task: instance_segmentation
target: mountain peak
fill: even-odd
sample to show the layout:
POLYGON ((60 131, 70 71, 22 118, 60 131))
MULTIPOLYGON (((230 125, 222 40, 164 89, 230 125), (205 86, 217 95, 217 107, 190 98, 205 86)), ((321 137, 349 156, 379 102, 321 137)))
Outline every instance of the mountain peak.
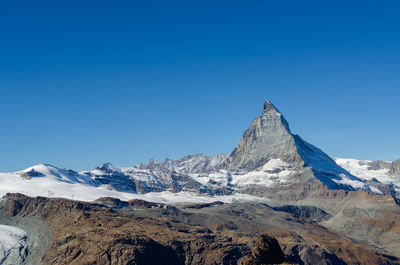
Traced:
POLYGON ((276 159, 278 158, 291 165, 299 165, 302 161, 297 151, 293 137, 290 131, 288 123, 283 116, 273 104, 267 100, 263 105, 263 110, 262 114, 253 120, 249 127, 244 133, 238 145, 231 154, 226 163, 226 167, 229 169, 237 169, 254 170, 261 167, 272 159, 276 159))
POLYGON ((95 168, 95 169, 100 170, 107 172, 120 171, 121 169, 120 167, 116 166, 109 162, 105 162, 107 163, 104 163, 96 167, 95 168))
POLYGON ((263 115, 265 113, 280 113, 276 107, 268 100, 266 100, 263 105, 263 109, 262 111, 263 115))

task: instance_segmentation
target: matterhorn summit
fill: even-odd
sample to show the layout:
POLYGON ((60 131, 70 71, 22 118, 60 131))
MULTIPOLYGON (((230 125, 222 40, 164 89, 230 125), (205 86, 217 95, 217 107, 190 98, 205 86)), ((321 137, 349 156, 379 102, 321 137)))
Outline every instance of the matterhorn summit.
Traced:
POLYGON ((229 169, 241 169, 250 171, 260 168, 265 164, 272 159, 279 159, 294 166, 300 166, 302 162, 301 158, 298 153, 294 139, 290 131, 288 123, 283 116, 270 101, 266 101, 263 106, 261 115, 254 119, 249 128, 244 133, 237 148, 236 147, 226 162, 226 167, 229 169))

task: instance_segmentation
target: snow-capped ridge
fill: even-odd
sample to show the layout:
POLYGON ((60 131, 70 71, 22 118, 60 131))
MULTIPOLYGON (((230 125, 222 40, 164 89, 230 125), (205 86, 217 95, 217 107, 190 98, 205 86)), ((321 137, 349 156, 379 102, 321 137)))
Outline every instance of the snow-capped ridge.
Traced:
POLYGON ((336 163, 350 172, 354 175, 363 180, 371 184, 380 185, 386 185, 392 192, 396 193, 400 193, 400 177, 392 173, 395 162, 383 161, 360 160, 356 159, 342 158, 335 158, 336 163))
POLYGON ((126 197, 165 192, 180 194, 185 193, 192 193, 198 196, 226 196, 240 193, 267 196, 270 191, 301 184, 308 185, 310 183, 323 184, 330 189, 365 190, 380 194, 389 190, 393 194, 397 194, 400 190, 392 172, 400 172, 400 160, 389 165, 387 162, 357 162, 356 167, 349 162, 345 163, 339 159, 334 160, 320 149, 302 139, 300 136, 291 133, 289 125, 281 113, 270 101, 266 101, 263 106, 261 114, 252 121, 249 127, 244 133, 237 147, 229 154, 221 154, 210 156, 202 154, 189 155, 179 159, 166 159, 160 162, 151 158, 147 164, 140 164, 129 167, 120 167, 111 163, 103 163, 91 170, 78 172, 67 169, 63 169, 47 164, 39 164, 18 172, 0 173, 0 193, 17 192, 33 196, 44 195, 59 196, 63 197, 74 196, 85 199, 85 192, 91 198, 95 195, 99 197, 109 196, 126 197), (396 188, 389 188, 379 185, 391 185, 396 188), (379 175, 377 170, 383 174, 385 178, 379 175))
POLYGON ((99 166, 95 167, 94 171, 95 170, 97 170, 107 172, 120 172, 124 169, 123 168, 115 165, 109 162, 101 164, 99 166))

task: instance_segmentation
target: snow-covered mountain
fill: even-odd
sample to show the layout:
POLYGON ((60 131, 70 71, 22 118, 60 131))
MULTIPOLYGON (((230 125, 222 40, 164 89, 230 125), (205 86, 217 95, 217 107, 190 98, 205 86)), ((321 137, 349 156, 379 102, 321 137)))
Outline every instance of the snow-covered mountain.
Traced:
POLYGON ((387 161, 381 161, 359 160, 355 159, 335 158, 336 163, 348 171, 352 174, 358 177, 370 185, 378 188, 382 190, 386 190, 386 192, 396 196, 396 195, 400 193, 400 172, 399 167, 400 163, 400 159, 393 162, 387 161))
POLYGON ((167 159, 160 163, 151 159, 148 164, 141 164, 135 167, 145 169, 153 170, 157 168, 160 169, 168 169, 176 172, 189 174, 190 173, 205 173, 213 171, 222 167, 220 166, 224 163, 228 156, 227 154, 220 154, 213 156, 206 156, 202 154, 197 154, 195 155, 190 155, 186 156, 181 159, 177 160, 167 159))
POLYGON ((365 190, 379 194, 388 193, 397 196, 400 186, 396 179, 400 171, 400 160, 393 162, 377 162, 340 159, 333 160, 321 150, 303 140, 300 136, 292 134, 287 121, 272 103, 265 101, 261 115, 255 118, 243 135, 238 145, 231 154, 221 154, 214 156, 190 155, 178 160, 167 159, 161 162, 153 160, 146 164, 141 164, 131 167, 120 167, 107 163, 99 166, 92 170, 79 172, 59 168, 45 164, 37 165, 21 171, 9 173, 0 173, 0 193, 17 192, 29 195, 55 196, 88 200, 106 196, 128 199, 144 196, 148 199, 162 195, 175 196, 194 194, 198 197, 213 196, 239 196, 243 194, 267 197, 273 192, 280 189, 290 190, 292 185, 322 185, 330 189, 365 190))

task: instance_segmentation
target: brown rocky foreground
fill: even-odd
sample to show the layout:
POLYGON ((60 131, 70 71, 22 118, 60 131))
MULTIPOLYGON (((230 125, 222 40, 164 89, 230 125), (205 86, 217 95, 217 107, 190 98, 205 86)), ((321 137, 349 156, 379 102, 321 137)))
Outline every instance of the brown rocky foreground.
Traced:
POLYGON ((34 264, 38 261, 43 264, 222 264, 279 264, 285 262, 292 264, 400 264, 399 259, 372 248, 365 243, 356 241, 326 229, 310 218, 299 216, 261 204, 226 204, 218 203, 207 205, 176 207, 136 200, 125 202, 111 198, 103 198, 92 203, 73 201, 65 199, 37 197, 33 198, 18 194, 6 194, 0 205, 0 219, 3 223, 17 226, 26 230, 31 238, 30 249, 25 250, 23 259, 24 264, 34 264))

